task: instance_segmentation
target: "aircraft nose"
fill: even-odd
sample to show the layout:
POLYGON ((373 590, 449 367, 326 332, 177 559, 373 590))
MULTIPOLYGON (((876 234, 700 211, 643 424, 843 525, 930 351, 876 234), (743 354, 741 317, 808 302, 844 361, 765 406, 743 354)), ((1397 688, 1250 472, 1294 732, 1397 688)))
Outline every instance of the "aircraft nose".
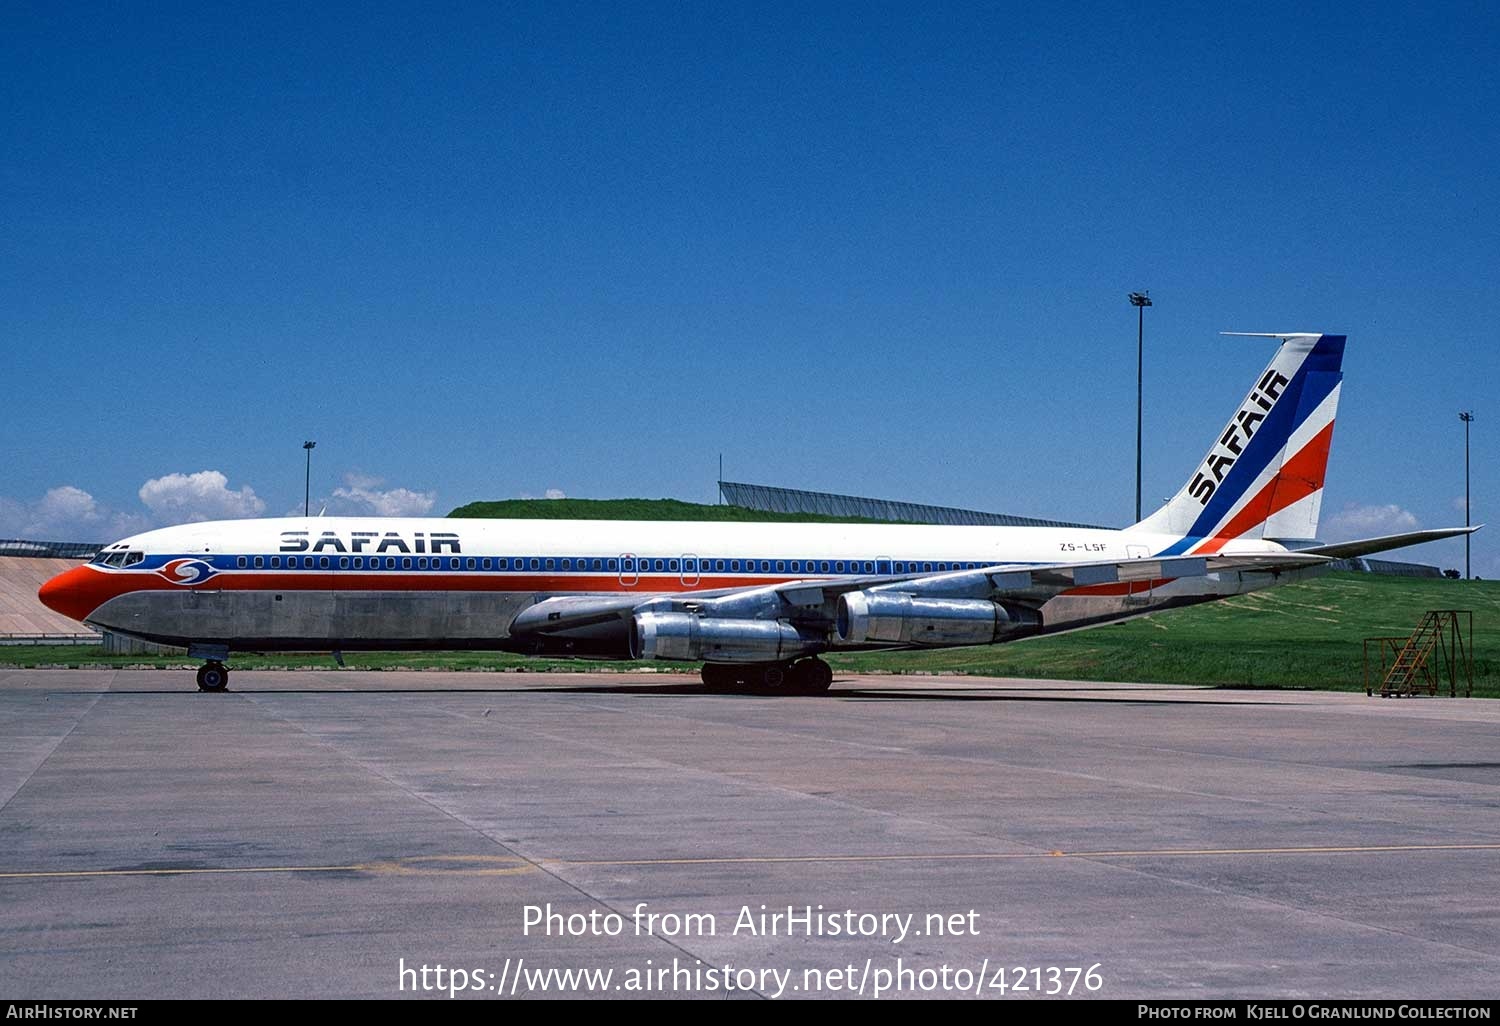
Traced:
POLYGON ((90 584, 91 572, 84 566, 79 566, 52 577, 42 585, 38 592, 38 599, 50 609, 82 622, 98 603, 91 594, 90 584))

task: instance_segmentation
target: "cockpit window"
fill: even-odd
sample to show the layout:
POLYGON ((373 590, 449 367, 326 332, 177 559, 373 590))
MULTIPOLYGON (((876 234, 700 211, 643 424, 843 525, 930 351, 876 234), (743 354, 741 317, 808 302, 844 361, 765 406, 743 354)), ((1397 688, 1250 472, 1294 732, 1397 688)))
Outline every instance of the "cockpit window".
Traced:
POLYGON ((143 562, 144 558, 144 553, 137 551, 126 553, 122 565, 126 567, 132 566, 143 562))
POLYGON ((145 558, 142 552, 131 552, 121 549, 102 552, 92 561, 99 565, 114 567, 124 567, 140 562, 145 558))

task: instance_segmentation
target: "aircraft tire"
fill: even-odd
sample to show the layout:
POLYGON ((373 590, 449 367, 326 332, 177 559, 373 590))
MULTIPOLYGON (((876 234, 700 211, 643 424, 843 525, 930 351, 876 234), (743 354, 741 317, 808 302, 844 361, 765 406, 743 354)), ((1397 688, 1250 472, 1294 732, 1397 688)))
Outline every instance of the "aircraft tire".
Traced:
POLYGON ((220 662, 208 662, 199 668, 197 672, 197 685, 201 691, 212 692, 221 692, 226 691, 229 677, 229 670, 220 662))
POLYGON ((791 670, 792 681, 797 692, 804 694, 821 694, 829 691, 833 678, 833 673, 830 667, 820 659, 810 658, 796 663, 791 670))
POLYGON ((731 689, 736 685, 738 674, 734 667, 722 664, 705 663, 701 672, 701 679, 708 688, 715 690, 726 690, 731 689))
POLYGON ((769 664, 759 668, 754 677, 754 683, 764 692, 772 694, 784 694, 793 690, 793 677, 789 666, 785 664, 769 664))

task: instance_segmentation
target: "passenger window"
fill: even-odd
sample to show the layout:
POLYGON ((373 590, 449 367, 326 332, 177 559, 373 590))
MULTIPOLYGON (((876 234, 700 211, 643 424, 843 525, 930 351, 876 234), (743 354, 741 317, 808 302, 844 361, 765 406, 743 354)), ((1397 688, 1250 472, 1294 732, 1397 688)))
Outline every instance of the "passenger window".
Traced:
POLYGON ((603 561, 597 558, 593 560, 593 570, 598 571, 603 570, 603 561))
POLYGON ((740 568, 740 560, 730 560, 730 572, 738 572, 740 568))
POLYGON ((427 569, 428 561, 426 557, 419 557, 417 561, 417 569, 422 570, 427 569))
POLYGON ((530 558, 529 565, 530 569, 534 571, 540 569, 540 560, 537 558, 530 558))
POLYGON ((572 566, 572 560, 566 558, 561 561, 561 569, 565 571, 571 570, 572 566))
POLYGON ((357 556, 353 558, 353 564, 355 569, 360 570, 364 569, 364 558, 361 556, 357 556))
POLYGON ((715 561, 715 569, 720 572, 725 571, 725 561, 721 559, 715 561))
POLYGON ((697 573, 697 560, 693 559, 686 559, 684 562, 684 570, 688 573, 697 573))
POLYGON ((820 572, 827 573, 830 571, 830 563, 826 560, 819 563, 820 572))
POLYGON ((933 564, 929 562, 923 564, 923 572, 932 572, 933 568, 933 564))
POLYGON ((843 561, 836 561, 834 565, 834 569, 836 573, 844 573, 845 565, 843 561))
POLYGON ((339 569, 350 569, 350 559, 346 556, 339 557, 339 569))
POLYGON ((864 565, 864 572, 868 574, 874 572, 874 566, 873 562, 866 561, 864 565))
POLYGON ((449 557, 449 570, 456 570, 460 569, 460 559, 456 557, 449 557))
POLYGON ((411 557, 403 557, 401 560, 402 569, 408 570, 412 569, 413 561, 411 557))
POLYGON ((608 570, 613 572, 618 570, 618 561, 615 559, 608 559, 606 566, 608 570))
POLYGON ((664 569, 663 560, 657 558, 654 562, 654 569, 659 572, 664 569))
POLYGON ((237 559, 237 567, 242 569, 247 568, 248 564, 247 556, 239 556, 237 559))
POLYGON ((319 559, 319 567, 322 569, 326 569, 330 568, 330 557, 326 556, 321 556, 319 559))

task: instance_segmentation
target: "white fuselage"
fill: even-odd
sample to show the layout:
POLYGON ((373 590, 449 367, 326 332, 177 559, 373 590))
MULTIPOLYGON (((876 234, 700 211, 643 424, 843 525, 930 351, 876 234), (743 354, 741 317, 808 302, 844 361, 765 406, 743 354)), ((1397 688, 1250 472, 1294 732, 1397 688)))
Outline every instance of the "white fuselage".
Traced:
MULTIPOLYGON (((903 578, 996 566, 1123 561, 1153 557, 1180 538, 1104 529, 847 524, 344 518, 290 518, 200 523, 148 532, 111 545, 71 583, 77 618, 104 628, 170 644, 212 643, 243 649, 462 647, 511 647, 510 621, 530 605, 557 596, 709 595, 794 581, 903 578)), ((1269 575, 1231 573, 1180 580, 1154 580, 1076 588, 1047 602, 1047 630, 1139 614, 1147 609, 1219 597, 1270 584, 1269 575)), ((1272 542, 1244 540, 1235 551, 1280 552, 1272 542)))

